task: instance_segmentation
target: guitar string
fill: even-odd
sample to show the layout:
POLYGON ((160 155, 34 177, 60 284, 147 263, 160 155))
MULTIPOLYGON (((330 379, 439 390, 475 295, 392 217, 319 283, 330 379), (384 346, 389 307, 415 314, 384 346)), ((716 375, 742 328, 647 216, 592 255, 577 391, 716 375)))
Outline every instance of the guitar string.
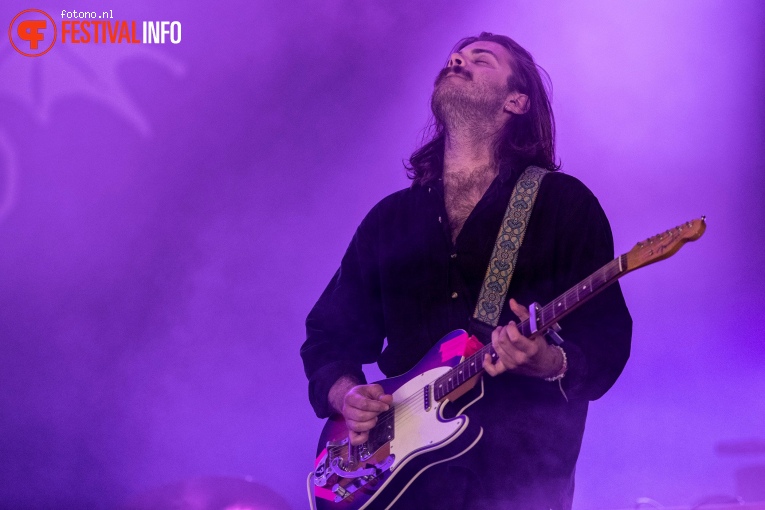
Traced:
MULTIPOLYGON (((621 273, 617 265, 621 257, 617 257, 586 278, 541 309, 540 314, 543 319, 546 311, 553 313, 549 322, 556 319, 554 303, 565 303, 565 310, 569 311, 568 299, 575 297, 574 305, 578 305, 581 299, 579 286, 587 283, 589 290, 585 298, 592 294, 594 287, 603 288, 611 284, 613 278, 621 273), (594 278, 601 275, 605 278, 599 282, 593 283, 594 278), (607 273, 614 270, 612 274, 607 273)), ((377 422, 372 430, 386 424, 392 420, 397 419, 401 422, 407 421, 420 406, 419 400, 425 397, 419 389, 396 406, 380 414, 377 422)), ((490 354, 490 348, 491 344, 487 344, 444 374, 425 385, 429 388, 433 384, 433 397, 435 401, 435 383, 440 379, 446 379, 448 385, 448 380, 456 376, 459 381, 458 368, 463 368, 471 362, 481 360, 485 354, 490 354), (475 355, 482 353, 480 358, 475 355)), ((528 327, 528 319, 519 323, 518 327, 522 331, 528 327)), ((333 446, 333 451, 344 448, 344 446, 333 446)), ((452 391, 465 382, 458 383, 452 391)), ((472 375, 468 379, 478 375, 479 371, 472 375)))
MULTIPOLYGON (((407 421, 420 407, 424 402, 423 386, 423 390, 419 390, 408 397, 396 406, 380 415, 381 416, 385 415, 383 419, 378 419, 378 422, 372 430, 388 423, 392 418, 402 423, 407 421)), ((430 389, 431 385, 435 386, 436 381, 443 378, 461 366, 466 364, 475 357, 475 361, 481 360, 483 356, 476 356, 483 351, 487 351, 483 354, 489 353, 490 344, 484 346, 475 353, 472 354, 445 374, 429 382, 426 386, 430 389)), ((344 445, 330 447, 335 452, 346 447, 344 445)), ((479 371, 471 377, 479 374, 479 371)))
MULTIPOLYGON (((546 324, 556 319, 555 304, 565 303, 565 311, 570 310, 569 299, 575 298, 573 305, 579 304, 582 297, 586 298, 590 296, 594 290, 604 288, 612 283, 615 276, 620 273, 618 265, 618 258, 611 261, 570 289, 557 299, 553 300, 540 310, 540 315, 546 324), (589 288, 585 296, 581 296, 580 285, 589 288), (553 316, 548 320, 544 320, 548 314, 553 316), (596 277, 602 277, 602 281, 595 281, 596 277)), ((490 354, 490 343, 472 355, 468 357, 445 374, 432 381, 428 385, 436 383, 440 379, 446 379, 448 389, 448 380, 456 376, 458 383, 452 391, 465 382, 459 384, 459 371, 464 369, 474 362, 483 360, 484 354, 490 354)), ((408 403, 399 410, 399 405, 394 409, 400 411, 394 414, 389 411, 383 419, 379 420, 375 427, 388 422, 392 419, 397 419, 404 421, 411 413, 413 406, 408 403)), ((529 329, 529 319, 520 322, 518 328, 523 332, 529 329)), ((419 398, 422 394, 418 391, 411 396, 419 398)), ((479 373, 477 370, 476 374, 470 375, 468 379, 473 377, 479 373)))
MULTIPOLYGON (((569 298, 576 299, 572 305, 577 305, 582 302, 582 298, 587 299, 596 291, 607 287, 616 281, 622 271, 618 266, 620 258, 616 258, 611 261, 570 289, 557 299, 551 302, 540 310, 540 315, 545 323, 553 322, 556 318, 555 305, 565 303, 565 311, 569 311, 571 307, 568 303, 569 298), (589 288, 584 296, 581 296, 580 285, 583 291, 589 288), (549 320, 545 320, 545 316, 549 314, 553 315, 549 320), (602 276, 600 282, 595 280, 602 276)), ((459 369, 463 369, 475 361, 482 360, 485 354, 490 354, 489 343, 444 374, 427 385, 434 384, 441 379, 446 379, 448 389, 448 380, 456 376, 458 382, 453 391, 463 383, 459 383, 459 369)), ((397 413, 386 412, 386 416, 375 425, 385 424, 392 419, 397 419, 403 423, 415 410, 419 409, 419 405, 415 406, 408 402, 401 410, 396 406, 397 413)), ((524 320, 518 326, 522 332, 529 328, 529 320, 524 320)), ((418 391, 413 396, 419 398, 422 394, 418 391)), ((473 377, 479 373, 477 370, 476 374, 469 375, 466 380, 473 377)))
MULTIPOLYGON (((392 419, 404 419, 410 415, 409 411, 417 409, 424 404, 424 387, 408 397, 392 409, 381 414, 382 417, 375 426, 376 427, 386 423, 392 419)), ((471 360, 476 362, 482 360, 484 354, 490 353, 490 345, 485 345, 475 353, 468 356, 461 362, 444 374, 435 378, 427 383, 428 390, 431 394, 431 398, 435 401, 435 383, 440 379, 448 379, 458 374, 457 370, 461 367, 469 366, 471 360), (481 356, 477 355, 482 352, 481 356)), ((477 372, 469 377, 473 377, 480 372, 477 372)), ((462 384, 460 382, 457 387, 462 384)))
MULTIPOLYGON (((554 303, 565 304, 564 312, 570 309, 568 302, 569 298, 575 298, 573 305, 578 305, 581 300, 579 286, 583 286, 584 291, 588 285, 590 289, 584 297, 588 298, 593 292, 593 287, 604 288, 617 281, 624 271, 622 263, 626 266, 626 254, 622 254, 605 265, 554 300, 539 311, 544 322, 550 322, 556 319, 554 303), (545 320, 546 311, 553 315, 550 321, 545 320), (602 282, 595 282, 595 277, 603 276, 602 282)), ((400 404, 379 415, 385 417, 376 424, 375 428, 397 417, 402 422, 411 415, 413 410, 419 408, 419 404, 415 405, 421 396, 421 391, 417 391, 405 399, 400 404), (394 413, 397 409, 399 413, 394 413)), ((479 359, 476 355, 480 353, 485 354, 489 353, 491 344, 488 344, 450 370, 445 374, 428 383, 426 387, 430 388, 431 383, 435 387, 435 382, 442 378, 451 379, 455 374, 456 370, 474 358, 479 359)), ((519 329, 527 325, 528 319, 519 324, 519 329)), ((344 448, 342 446, 335 446, 330 448, 334 451, 344 448)), ((471 378, 481 372, 477 371, 475 375, 467 377, 471 378)), ((465 382, 457 384, 456 388, 465 382)))
MULTIPOLYGON (((406 422, 419 408, 424 397, 422 390, 418 390, 393 408, 381 414, 373 429, 386 425, 392 420, 397 420, 402 423, 406 422)), ((459 380, 459 368, 463 369, 472 362, 482 360, 485 354, 490 354, 489 343, 441 376, 428 383, 428 388, 432 384, 434 388, 433 397, 435 401, 435 383, 440 379, 445 379, 448 386, 448 380, 456 376, 459 380), (476 354, 481 353, 480 359, 476 354)), ((546 315, 545 311, 551 311, 555 320, 554 303, 565 302, 567 311, 569 298, 576 298, 576 304, 581 298, 578 287, 588 280, 592 280, 594 275, 606 269, 617 260, 613 260, 597 272, 567 291, 561 296, 541 309, 540 313, 542 317, 546 315)), ((518 326, 521 332, 529 328, 529 319, 520 322, 518 326)), ((603 282, 599 282, 598 287, 603 286, 610 278, 606 277, 603 282)), ((593 285, 589 282, 590 291, 587 296, 591 294, 593 285)), ((458 383, 452 391, 462 384, 458 383)), ((332 448, 344 448, 342 446, 332 448)))
MULTIPOLYGON (((392 420, 396 420, 402 423, 409 421, 408 419, 417 411, 424 402, 424 397, 423 390, 418 390, 393 408, 381 414, 373 430, 387 424, 392 420)), ((487 344, 444 374, 431 381, 427 385, 428 389, 433 384, 433 395, 432 397, 435 401, 435 384, 440 379, 446 379, 448 389, 448 380, 456 376, 459 382, 459 369, 469 367, 471 363, 476 362, 480 360, 482 365, 485 354, 490 354, 490 348, 491 344, 487 344)), ((562 297, 567 303, 567 298, 576 295, 578 301, 580 296, 577 288, 573 288, 566 292, 562 297)), ((551 309, 553 303, 561 302, 560 297, 544 307, 540 312, 544 318, 544 310, 551 309)), ((528 328, 528 319, 519 324, 518 328, 522 331, 528 328)), ((334 451, 343 448, 343 446, 332 447, 334 451)), ((452 391, 465 382, 458 383, 452 391)), ((468 377, 468 379, 477 375, 480 371, 475 372, 477 373, 468 377)), ((606 281, 600 283, 606 283, 606 281)))
MULTIPOLYGON (((380 417, 384 415, 384 419, 379 419, 374 428, 369 432, 371 433, 374 429, 386 424, 392 419, 398 419, 399 422, 404 422, 412 415, 414 410, 419 408, 424 400, 423 390, 418 390, 394 407, 380 414, 380 417)), ((427 383, 428 388, 443 376, 440 376, 427 383)), ((344 445, 332 447, 334 451, 344 448, 344 445)))
MULTIPOLYGON (((392 420, 401 423, 407 422, 410 417, 417 412, 424 410, 424 397, 423 390, 420 390, 413 395, 418 398, 416 398, 402 406, 401 405, 394 407, 392 414, 389 410, 386 416, 375 425, 375 427, 384 426, 392 420)), ((428 384, 428 391, 434 390, 434 384, 442 377, 438 377, 428 384)), ((433 397, 433 407, 435 407, 436 403, 434 396, 433 397)))
MULTIPOLYGON (((546 305, 540 311, 543 322, 550 322, 556 319, 554 303, 565 304, 564 312, 570 309, 568 298, 575 298, 573 305, 578 305, 582 302, 579 287, 582 286, 582 290, 589 289, 584 297, 589 298, 593 293, 594 288, 601 289, 611 285, 623 275, 622 262, 626 267, 626 253, 614 259, 546 305), (553 315, 550 321, 545 320, 545 312, 549 312, 553 315), (595 277, 603 276, 602 281, 593 283, 595 277)), ((398 405, 381 414, 385 417, 376 424, 375 428, 397 417, 401 423, 412 415, 415 409, 419 408, 418 402, 422 392, 417 391, 405 399, 398 405), (396 409, 399 413, 393 413, 396 409)), ((491 344, 487 344, 441 376, 428 383, 425 387, 429 390, 432 383, 435 391, 435 383, 440 379, 446 378, 447 382, 456 375, 459 382, 459 376, 455 371, 474 358, 477 362, 479 352, 482 356, 489 353, 491 344)), ((336 451, 345 447, 343 446, 328 447, 328 451, 336 451)), ((519 328, 527 327, 528 319, 519 324, 519 328)), ((455 389, 465 382, 458 383, 455 389)), ((478 375, 479 371, 474 375, 478 375)))
MULTIPOLYGON (((401 422, 407 421, 410 416, 423 405, 424 401, 423 387, 402 401, 391 409, 380 414, 377 422, 373 429, 378 428, 386 424, 392 419, 396 419, 401 422)), ((477 362, 483 359, 483 354, 487 354, 490 352, 490 344, 484 346, 475 353, 470 355, 446 373, 428 382, 426 386, 430 389, 433 385, 432 397, 435 401, 435 383, 440 379, 452 377, 456 374, 458 368, 468 366, 471 360, 477 362), (456 373, 452 376, 446 377, 453 372, 456 373), (480 352, 482 355, 478 356, 480 352)), ((330 447, 333 451, 344 448, 344 445, 330 447)), ((462 384, 460 382, 452 391, 462 384)), ((478 371, 470 377, 478 375, 478 371)))
MULTIPOLYGON (((474 374, 467 379, 477 376, 483 369, 482 361, 485 354, 490 354, 490 344, 484 346, 474 353, 468 356, 464 360, 444 374, 429 382, 427 386, 432 398, 434 407, 437 402, 435 398, 435 385, 438 380, 443 379, 449 379, 458 374, 457 370, 461 367, 469 366, 471 362, 481 362, 481 369, 474 374), (448 375, 455 372, 452 376, 448 375)), ((399 405, 394 408, 395 414, 388 411, 384 420, 378 420, 376 427, 381 423, 387 423, 391 418, 404 421, 411 415, 413 411, 420 409, 420 405, 424 405, 424 399, 423 390, 419 390, 412 396, 417 398, 403 406, 399 405), (421 403, 416 401, 421 399, 421 403)), ((451 391, 455 390, 468 379, 460 383, 458 383, 451 391)))
MULTIPOLYGON (((404 424, 410 421, 413 415, 423 410, 424 400, 423 390, 419 390, 388 411, 381 413, 382 418, 378 420, 374 427, 370 432, 385 426, 392 420, 400 424, 404 424)), ((484 366, 482 361, 483 355, 490 353, 490 343, 483 348, 469 357, 445 374, 428 383, 429 392, 432 384, 433 398, 435 401, 435 385, 438 380, 444 378, 448 379, 448 375, 462 366, 469 365, 470 362, 481 360, 481 366, 484 366), (475 355, 479 353, 483 354, 479 357, 475 355)), ((328 450, 335 454, 346 446, 336 446, 334 447, 329 447, 328 450)), ((468 377, 468 379, 478 375, 480 371, 475 372, 477 373, 468 377)), ((452 391, 465 382, 459 383, 452 391)), ((449 377, 454 377, 455 374, 449 377)))
MULTIPOLYGON (((626 253, 614 259, 546 305, 540 311, 543 322, 551 322, 556 319, 554 303, 565 303, 565 312, 571 308, 568 302, 569 298, 575 298, 573 305, 577 305, 581 303, 580 285, 584 291, 589 286, 585 299, 593 294, 593 287, 600 289, 607 287, 619 279, 623 272, 622 263, 626 266, 626 253), (553 316, 549 321, 545 320, 546 312, 550 312, 553 316), (596 282, 594 278, 602 276, 602 281, 596 282)), ((375 428, 397 418, 403 422, 419 407, 418 401, 422 395, 420 390, 405 399, 398 405, 381 414, 382 418, 376 423, 375 428), (397 409, 399 413, 394 413, 397 409)), ((472 355, 468 357, 443 375, 428 383, 427 388, 432 384, 435 391, 435 383, 440 379, 449 380, 456 375, 459 382, 459 377, 456 370, 475 358, 474 362, 479 359, 476 355, 480 353, 484 355, 490 353, 490 343, 472 355)), ((519 323, 519 329, 523 328, 528 325, 528 320, 519 323)), ((331 447, 333 451, 344 448, 342 446, 331 447)), ((465 382, 458 383, 455 389, 465 382)), ((478 375, 479 371, 474 375, 478 375)))
MULTIPOLYGON (((481 353, 480 360, 483 364, 483 358, 485 354, 490 354, 490 350, 484 346, 476 353, 474 353, 443 375, 427 384, 434 384, 440 379, 444 379, 448 380, 456 376, 459 382, 459 371, 466 368, 473 362, 479 359, 475 354, 481 353)), ((584 280, 583 282, 590 280, 589 284, 591 291, 593 286, 601 287, 609 281, 613 275, 608 275, 609 269, 616 269, 615 273, 619 273, 616 264, 619 259, 614 259, 584 280), (591 282, 600 273, 604 273, 603 281, 597 282, 594 286, 591 282)), ((580 297, 578 288, 581 283, 570 289, 557 299, 549 303, 539 311, 543 318, 548 312, 552 314, 552 318, 548 322, 555 320, 555 309, 554 304, 559 303, 565 300, 567 302, 569 297, 580 297)), ((400 418, 408 406, 405 400, 393 409, 400 411, 395 415, 400 418)), ((392 410, 385 413, 375 426, 385 423, 393 416, 392 410)), ((529 328, 527 319, 519 324, 519 329, 523 331, 529 328)), ((417 391, 407 399, 414 397, 420 398, 420 392, 417 391)), ((570 306, 566 306, 567 311, 570 306)), ((458 382, 458 386, 462 383, 458 382)), ((475 374, 468 377, 473 377, 475 374)))
MULTIPOLYGON (((378 420, 375 426, 370 433, 374 430, 383 427, 393 419, 400 423, 407 423, 413 414, 422 410, 421 406, 424 404, 424 394, 419 390, 408 397, 392 409, 381 414, 382 418, 378 420)), ((435 384, 439 379, 446 378, 448 374, 456 370, 461 366, 465 366, 473 362, 481 361, 482 367, 482 359, 485 354, 490 354, 490 344, 485 346, 475 353, 469 356, 462 362, 445 374, 428 383, 429 392, 432 384, 435 391, 435 384)), ((346 446, 331 447, 334 452, 346 446)), ((471 378, 480 373, 480 370, 475 373, 467 378, 471 378)), ((435 393, 433 396, 435 400, 435 393)))

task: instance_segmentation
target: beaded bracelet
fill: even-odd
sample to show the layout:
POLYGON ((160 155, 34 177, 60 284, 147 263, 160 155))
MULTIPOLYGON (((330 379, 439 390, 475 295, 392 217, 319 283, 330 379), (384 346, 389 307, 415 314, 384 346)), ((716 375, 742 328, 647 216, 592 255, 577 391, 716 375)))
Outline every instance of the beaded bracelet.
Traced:
POLYGON ((568 367, 567 357, 564 349, 558 345, 554 345, 561 353, 563 360, 562 366, 558 374, 554 376, 543 379, 546 381, 553 382, 557 381, 561 393, 568 403, 568 398, 562 386, 562 380, 565 375, 567 371, 568 367))
POLYGON ((557 381, 561 379, 565 376, 568 366, 567 357, 564 349, 557 345, 552 346, 556 348, 560 351, 563 361, 562 366, 560 370, 557 375, 543 379, 546 381, 553 382, 557 381))

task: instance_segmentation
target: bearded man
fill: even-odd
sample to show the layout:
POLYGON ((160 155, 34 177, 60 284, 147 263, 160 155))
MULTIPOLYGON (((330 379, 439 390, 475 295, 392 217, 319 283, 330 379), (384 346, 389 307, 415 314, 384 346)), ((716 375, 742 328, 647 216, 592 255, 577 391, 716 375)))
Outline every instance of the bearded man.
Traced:
POLYGON ((382 199, 361 222, 337 271, 307 318, 307 339, 300 350, 309 382, 309 400, 320 418, 339 412, 345 418, 352 445, 365 442, 380 413, 388 410, 392 401, 379 384, 367 384, 360 365, 377 362, 384 375, 391 377, 407 372, 449 331, 466 328, 485 343, 491 342, 498 356, 484 359, 485 395, 465 412, 483 428, 483 438, 466 454, 423 471, 391 508, 447 509, 517 508, 522 509, 571 509, 575 467, 581 444, 589 401, 600 398, 615 382, 629 357, 632 322, 617 282, 561 321, 563 343, 559 346, 538 335, 522 336, 514 321, 527 319, 529 311, 519 303, 547 303, 614 258, 610 225, 596 198, 580 181, 557 170, 554 121, 542 71, 525 49, 506 36, 483 33, 460 41, 436 79, 431 104, 435 120, 433 137, 411 156, 408 168, 412 186, 382 199), (516 182, 529 165, 549 170, 541 183, 509 287, 510 298, 499 315, 499 328, 487 329, 471 319, 508 202, 516 182))

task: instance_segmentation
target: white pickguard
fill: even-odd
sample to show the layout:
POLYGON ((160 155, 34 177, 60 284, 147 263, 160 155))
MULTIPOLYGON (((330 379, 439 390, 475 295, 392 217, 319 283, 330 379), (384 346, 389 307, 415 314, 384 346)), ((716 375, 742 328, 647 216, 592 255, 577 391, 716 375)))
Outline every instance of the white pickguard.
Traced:
MULTIPOLYGON (((393 395, 393 403, 395 407, 394 420, 394 438, 389 442, 390 454, 396 456, 390 468, 393 477, 395 472, 417 456, 433 449, 438 449, 449 444, 459 437, 469 425, 467 416, 460 416, 448 421, 440 421, 443 405, 433 400, 431 386, 431 408, 424 410, 423 388, 451 369, 450 367, 439 367, 420 374, 404 384, 393 395), (404 403, 410 396, 412 401, 404 403)), ((386 510, 390 509, 418 476, 430 466, 451 460, 463 454, 475 446, 482 436, 482 431, 465 450, 447 458, 442 458, 424 467, 414 474, 398 495, 386 506, 386 510)), ((311 509, 316 509, 313 491, 313 473, 309 473, 307 484, 311 509)), ((389 478, 376 490, 379 491, 358 510, 365 509, 374 503, 378 495, 394 478, 389 478)), ((481 380, 481 392, 474 400, 465 404, 458 414, 462 414, 466 408, 483 396, 483 385, 481 380)))
POLYGON ((425 411, 422 391, 425 386, 450 370, 450 367, 440 367, 428 371, 410 380, 393 393, 393 403, 396 408, 394 416, 394 439, 390 441, 390 453, 396 456, 390 471, 394 471, 416 455, 418 450, 424 451, 442 444, 447 444, 457 437, 466 426, 466 420, 459 419, 443 422, 438 420, 441 409, 441 405, 432 400, 430 409, 425 411), (418 395, 412 398, 413 402, 401 403, 414 394, 418 395))

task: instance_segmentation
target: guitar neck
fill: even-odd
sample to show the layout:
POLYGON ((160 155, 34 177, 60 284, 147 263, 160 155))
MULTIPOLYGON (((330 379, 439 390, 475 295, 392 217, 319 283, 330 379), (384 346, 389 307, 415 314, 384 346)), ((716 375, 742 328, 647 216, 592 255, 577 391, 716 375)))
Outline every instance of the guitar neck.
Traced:
MULTIPOLYGON (((561 319, 629 272, 627 265, 627 254, 623 254, 605 265, 539 310, 536 317, 536 331, 545 332, 561 319)), ((434 400, 440 400, 473 377, 483 372, 483 359, 488 354, 495 360, 497 355, 491 344, 487 344, 435 381, 434 388, 434 400)), ((533 334, 531 322, 527 319, 517 325, 522 335, 529 337, 533 334)))
MULTIPOLYGON (((536 328, 533 328, 528 319, 517 325, 523 336, 530 337, 536 331, 546 332, 561 319, 624 275, 634 270, 670 257, 680 249, 685 243, 698 240, 706 230, 705 216, 689 221, 640 242, 627 253, 620 256, 608 263, 560 296, 536 312, 536 328)), ((434 390, 434 399, 439 401, 451 393, 471 378, 483 372, 483 359, 488 353, 494 361, 498 357, 492 346, 488 344, 435 381, 434 390)))

